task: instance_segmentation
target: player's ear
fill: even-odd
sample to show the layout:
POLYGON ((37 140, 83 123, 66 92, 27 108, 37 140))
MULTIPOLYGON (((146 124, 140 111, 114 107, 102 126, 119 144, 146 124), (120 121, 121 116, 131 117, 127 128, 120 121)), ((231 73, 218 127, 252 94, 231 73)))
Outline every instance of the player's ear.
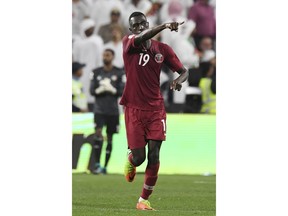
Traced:
POLYGON ((132 33, 132 30, 129 26, 129 29, 132 33))

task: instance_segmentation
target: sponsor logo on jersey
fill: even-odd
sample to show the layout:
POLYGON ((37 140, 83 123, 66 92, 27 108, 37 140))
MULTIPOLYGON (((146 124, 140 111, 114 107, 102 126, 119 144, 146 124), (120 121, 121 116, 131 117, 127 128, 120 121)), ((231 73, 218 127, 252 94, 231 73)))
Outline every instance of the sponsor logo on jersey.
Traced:
POLYGON ((164 60, 164 58, 162 54, 158 53, 157 53, 154 58, 157 63, 162 63, 164 60))

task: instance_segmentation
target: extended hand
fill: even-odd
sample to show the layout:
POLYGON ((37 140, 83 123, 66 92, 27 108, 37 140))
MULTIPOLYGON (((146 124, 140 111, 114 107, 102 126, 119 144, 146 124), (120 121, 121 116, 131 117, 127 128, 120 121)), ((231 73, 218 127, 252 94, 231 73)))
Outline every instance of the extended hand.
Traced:
POLYGON ((178 26, 183 24, 185 22, 183 21, 184 22, 179 23, 181 22, 174 22, 168 23, 164 26, 167 28, 171 29, 171 31, 175 31, 178 32, 178 26))

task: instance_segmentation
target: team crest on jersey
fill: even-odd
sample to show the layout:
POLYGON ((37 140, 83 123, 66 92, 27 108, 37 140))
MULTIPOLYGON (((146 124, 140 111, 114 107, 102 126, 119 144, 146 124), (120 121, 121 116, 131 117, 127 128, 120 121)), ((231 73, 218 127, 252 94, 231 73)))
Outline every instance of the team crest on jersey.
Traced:
POLYGON ((162 54, 158 53, 157 53, 154 58, 157 63, 162 63, 164 60, 164 58, 162 54))
POLYGON ((112 75, 111 78, 112 81, 116 81, 117 80, 117 76, 116 75, 112 75))

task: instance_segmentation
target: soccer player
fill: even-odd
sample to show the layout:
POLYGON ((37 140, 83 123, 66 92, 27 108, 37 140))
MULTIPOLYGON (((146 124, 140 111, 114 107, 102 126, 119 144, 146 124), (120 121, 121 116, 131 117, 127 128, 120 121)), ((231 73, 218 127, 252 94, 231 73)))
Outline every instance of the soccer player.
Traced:
POLYGON ((163 98, 160 92, 160 83, 159 83, 161 68, 164 63, 167 66, 174 72, 176 71, 179 75, 170 85, 170 89, 181 91, 182 83, 188 78, 188 72, 171 48, 167 45, 158 41, 150 39, 163 30, 168 29, 177 32, 178 26, 184 23, 172 22, 163 24, 150 28, 145 15, 140 12, 133 12, 129 18, 129 30, 134 34, 126 35, 123 39, 123 58, 127 81, 121 99, 120 104, 124 105, 124 109, 126 132, 128 144, 128 150, 127 161, 125 165, 124 173, 127 181, 132 183, 136 174, 136 167, 141 165, 145 161, 146 153, 146 146, 148 143, 148 161, 145 173, 145 178, 141 195, 135 207, 140 210, 153 210, 148 199, 152 192, 156 183, 158 177, 159 163, 159 156, 161 144, 166 138, 166 115, 163 98))
POLYGON ((111 49, 105 49, 103 53, 103 60, 104 66, 97 68, 93 70, 93 77, 91 81, 90 88, 90 93, 95 96, 94 112, 95 132, 95 139, 94 143, 95 153, 95 168, 92 173, 97 174, 104 173, 102 174, 107 174, 107 166, 111 155, 112 147, 112 139, 114 133, 118 133, 119 121, 119 115, 118 98, 122 95, 126 79, 125 74, 123 70, 113 66, 112 62, 114 58, 115 52, 111 49), (103 142, 102 128, 106 125, 107 142, 105 163, 103 168, 100 165, 100 159, 103 142))

